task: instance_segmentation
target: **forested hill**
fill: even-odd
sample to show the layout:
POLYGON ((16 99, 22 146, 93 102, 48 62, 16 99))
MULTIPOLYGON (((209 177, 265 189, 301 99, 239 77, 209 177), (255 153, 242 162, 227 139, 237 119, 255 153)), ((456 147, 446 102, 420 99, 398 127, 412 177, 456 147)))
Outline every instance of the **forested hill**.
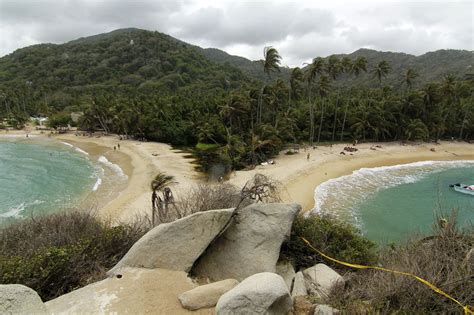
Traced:
POLYGON ((272 74, 271 78, 262 71, 262 65, 261 61, 252 61, 243 57, 231 55, 221 50, 214 48, 205 48, 205 49, 198 47, 201 51, 204 56, 210 60, 216 62, 223 64, 227 64, 234 67, 238 68, 248 75, 253 78, 261 81, 268 82, 273 81, 277 79, 281 79, 285 81, 289 81, 290 73, 291 69, 287 67, 280 67, 280 71, 272 74))
POLYGON ((388 52, 383 52, 367 49, 360 49, 348 55, 336 55, 341 58, 346 57, 353 59, 364 56, 367 60, 367 72, 363 72, 357 77, 342 77, 337 83, 341 85, 352 86, 362 85, 372 87, 377 87, 381 85, 378 80, 371 71, 379 63, 384 60, 387 61, 391 68, 386 77, 382 79, 382 85, 392 86, 396 89, 400 88, 407 69, 413 69, 418 75, 414 81, 413 87, 421 87, 426 84, 434 82, 440 82, 445 75, 451 74, 461 79, 468 73, 473 73, 474 69, 474 55, 472 51, 460 50, 440 50, 428 53, 418 56, 402 53, 388 52))
MULTIPOLYGON (((378 80, 370 71, 380 62, 384 60, 388 62, 391 69, 386 78, 383 79, 382 84, 394 87, 396 90, 401 87, 404 75, 409 68, 415 70, 418 75, 413 85, 415 87, 420 87, 426 84, 434 82, 439 82, 446 74, 452 74, 459 78, 463 78, 465 74, 474 72, 474 56, 472 51, 460 50, 440 50, 428 53, 418 56, 402 53, 390 52, 385 52, 368 49, 360 49, 350 54, 341 54, 335 55, 340 58, 349 57, 352 61, 358 57, 365 57, 367 60, 367 73, 362 72, 357 78, 353 76, 344 76, 338 79, 336 85, 340 86, 351 87, 362 86, 377 87, 381 86, 378 80)), ((262 66, 260 62, 256 61, 251 61, 242 57, 230 55, 223 51, 212 48, 202 49, 203 54, 209 59, 221 63, 227 63, 242 70, 243 72, 256 79, 261 80, 268 81, 268 77, 262 72, 262 66)), ((273 80, 280 78, 286 81, 289 81, 290 69, 281 67, 279 73, 272 74, 273 80)))
POLYGON ((162 96, 186 93, 215 95, 239 88, 253 80, 234 67, 213 62, 206 58, 194 47, 162 33, 135 29, 121 29, 112 32, 79 39, 63 44, 41 44, 20 49, 0 59, 0 89, 7 93, 18 90, 31 90, 31 93, 39 93, 46 94, 48 104, 60 109, 77 103, 82 96, 106 91, 121 92, 133 91, 142 94, 158 93, 162 96))

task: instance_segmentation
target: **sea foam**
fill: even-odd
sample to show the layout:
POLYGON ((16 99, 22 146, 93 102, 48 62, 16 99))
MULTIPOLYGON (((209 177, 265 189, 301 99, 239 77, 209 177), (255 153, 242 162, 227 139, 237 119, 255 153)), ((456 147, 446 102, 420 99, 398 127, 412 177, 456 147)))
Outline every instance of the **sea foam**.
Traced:
POLYGON ((100 156, 98 159, 98 161, 104 164, 114 171, 117 174, 122 177, 128 178, 128 176, 124 174, 124 173, 121 167, 118 165, 111 162, 104 156, 100 156))
POLYGON ((19 218, 23 217, 21 214, 27 207, 44 203, 44 201, 40 200, 35 200, 35 201, 27 203, 22 203, 13 207, 10 208, 7 212, 3 213, 0 214, 0 218, 19 218))
POLYGON ((69 143, 65 142, 60 142, 63 144, 69 147, 74 148, 74 150, 78 152, 88 156, 89 154, 89 153, 69 143))

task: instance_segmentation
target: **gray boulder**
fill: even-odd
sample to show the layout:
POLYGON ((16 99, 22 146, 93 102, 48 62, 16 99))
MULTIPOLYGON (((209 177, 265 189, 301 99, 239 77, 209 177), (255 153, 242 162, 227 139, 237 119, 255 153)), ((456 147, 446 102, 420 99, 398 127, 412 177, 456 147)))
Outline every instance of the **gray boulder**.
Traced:
POLYGON ((328 295, 335 285, 339 283, 344 283, 344 278, 335 271, 326 265, 321 263, 302 271, 305 277, 309 283, 309 290, 314 294, 322 298, 328 295))
POLYGON ((296 274, 294 280, 293 287, 291 293, 292 298, 294 298, 298 296, 307 296, 307 290, 303 273, 301 271, 297 273, 296 274))
POLYGON ((236 286, 239 282, 234 279, 229 279, 220 281, 197 287, 189 291, 182 293, 178 298, 182 306, 186 309, 194 311, 203 308, 207 308, 214 307, 217 303, 219 299, 222 295, 236 286))
POLYGON ((281 246, 285 238, 289 236, 292 224, 301 207, 295 204, 253 204, 242 209, 238 210, 234 220, 229 226, 227 230, 212 243, 196 264, 194 270, 195 274, 207 277, 215 281, 231 278, 241 281, 251 275, 262 272, 275 272, 281 246))
POLYGON ((284 280, 287 285, 287 286, 291 293, 291 291, 295 275, 295 271, 292 265, 289 261, 282 261, 277 263, 276 268, 276 274, 280 275, 284 280))
POLYGON ((320 304, 322 305, 317 305, 314 311, 314 315, 333 315, 340 314, 339 310, 335 309, 328 305, 320 304))
POLYGON ((0 314, 49 314, 46 307, 37 293, 32 289, 22 285, 18 284, 10 284, 6 285, 0 285, 0 314))
POLYGON ((216 315, 265 314, 273 315, 280 314, 287 314, 292 308, 292 301, 287 287, 282 277, 273 273, 265 272, 250 276, 243 281, 238 285, 223 295, 219 300, 216 307, 216 315))
POLYGON ((196 260, 203 252, 217 235, 222 231, 229 221, 234 211, 233 209, 225 209, 223 210, 215 210, 196 213, 167 224, 161 224, 147 233, 135 243, 123 258, 107 273, 110 275, 116 274, 121 267, 158 268, 188 272, 196 260))

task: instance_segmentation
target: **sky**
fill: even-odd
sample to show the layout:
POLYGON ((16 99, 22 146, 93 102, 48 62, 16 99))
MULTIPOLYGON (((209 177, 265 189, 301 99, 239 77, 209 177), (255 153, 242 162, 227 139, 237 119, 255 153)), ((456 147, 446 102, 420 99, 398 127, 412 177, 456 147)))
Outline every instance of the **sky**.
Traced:
POLYGON ((375 0, 356 1, 324 0, 274 1, 228 0, 0 0, 0 56, 8 54, 19 48, 40 43, 63 43, 77 38, 111 31, 120 28, 133 27, 162 32, 198 46, 219 48, 231 54, 242 56, 253 60, 262 59, 264 46, 273 46, 281 53, 284 65, 299 66, 317 56, 325 56, 336 53, 349 53, 361 48, 410 53, 416 55, 439 49, 461 49, 474 50, 474 1, 441 0, 437 1, 420 0, 416 1, 402 0, 395 1, 375 0))

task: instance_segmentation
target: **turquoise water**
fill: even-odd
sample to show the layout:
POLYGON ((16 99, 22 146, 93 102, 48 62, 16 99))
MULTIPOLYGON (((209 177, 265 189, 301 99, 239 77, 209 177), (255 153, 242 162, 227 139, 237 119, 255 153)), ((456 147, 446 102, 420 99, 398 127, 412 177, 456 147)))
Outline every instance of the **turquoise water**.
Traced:
POLYGON ((474 161, 429 161, 389 167, 369 168, 358 170, 351 175, 331 180, 317 187, 315 192, 316 206, 313 211, 333 214, 358 226, 368 238, 380 244, 403 241, 415 233, 429 235, 436 220, 436 215, 449 213, 453 209, 457 209, 457 221, 460 226, 468 226, 474 222, 474 196, 467 195, 456 192, 450 188, 449 184, 461 182, 474 185, 474 161))
POLYGON ((46 213, 72 207, 79 201, 84 198, 87 193, 97 189, 99 169, 93 165, 86 152, 72 146, 46 140, 0 139, 0 225, 13 219, 23 218, 40 213, 46 213))

